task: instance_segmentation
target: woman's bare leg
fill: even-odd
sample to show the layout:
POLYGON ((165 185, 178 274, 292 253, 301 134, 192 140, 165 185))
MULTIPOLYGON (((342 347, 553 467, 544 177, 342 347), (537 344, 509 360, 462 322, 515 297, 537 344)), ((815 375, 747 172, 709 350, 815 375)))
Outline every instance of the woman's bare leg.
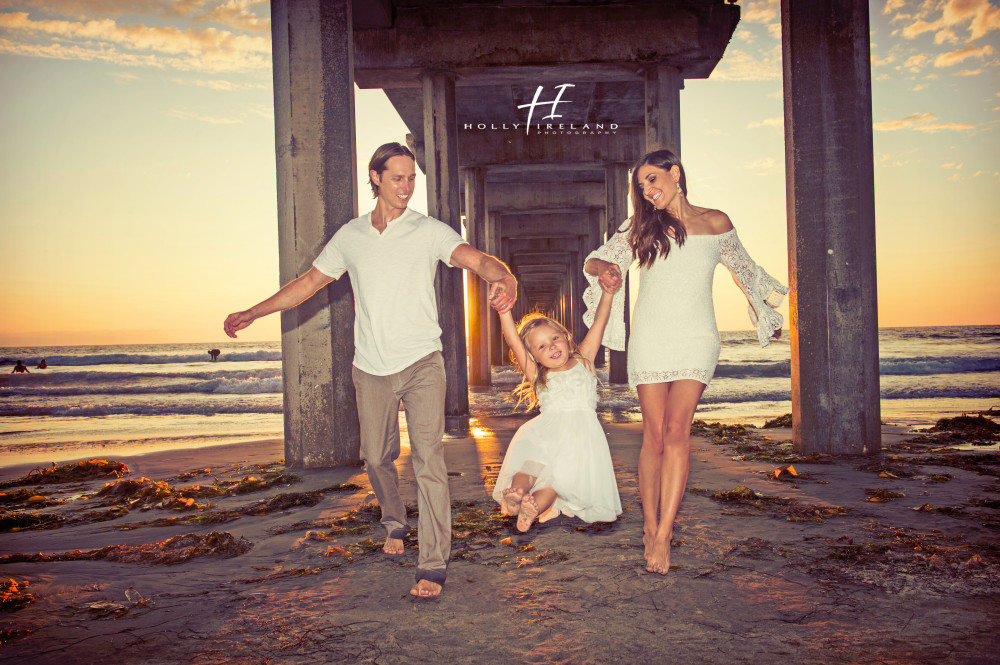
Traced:
POLYGON ((685 492, 690 466, 690 430, 696 408, 705 386, 697 380, 679 380, 671 382, 665 405, 663 424, 663 454, 660 479, 659 520, 647 560, 647 570, 666 575, 670 566, 670 544, 674 522, 685 492))
POLYGON ((643 511, 643 530, 644 558, 649 558, 652 541, 659 525, 660 488, 663 459, 663 427, 668 393, 671 383, 659 383, 657 384, 640 384, 637 388, 643 423, 643 440, 639 457, 638 476, 639 490, 643 511))

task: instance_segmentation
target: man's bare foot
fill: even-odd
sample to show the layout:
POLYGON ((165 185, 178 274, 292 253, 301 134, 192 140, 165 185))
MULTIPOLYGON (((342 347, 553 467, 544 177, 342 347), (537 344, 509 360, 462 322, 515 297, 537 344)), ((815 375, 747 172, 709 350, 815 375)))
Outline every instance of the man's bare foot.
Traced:
POLYGON ((653 538, 648 552, 646 570, 650 572, 654 572, 663 575, 668 574, 670 567, 670 556, 671 552, 670 545, 671 538, 669 536, 664 540, 653 538))
POLYGON ((539 510, 537 505, 533 496, 529 494, 525 496, 521 503, 520 510, 516 525, 519 532, 527 532, 538 516, 539 510))
POLYGON ((524 495, 522 489, 513 487, 502 490, 504 509, 508 515, 515 516, 519 513, 524 495))
POLYGON ((382 549, 385 554, 396 555, 403 554, 404 550, 403 541, 402 539, 391 538, 387 537, 382 549))
POLYGON ((417 582, 414 587, 410 590, 410 594, 419 597, 426 598, 430 598, 439 596, 442 590, 442 585, 433 582, 425 579, 422 579, 417 582))

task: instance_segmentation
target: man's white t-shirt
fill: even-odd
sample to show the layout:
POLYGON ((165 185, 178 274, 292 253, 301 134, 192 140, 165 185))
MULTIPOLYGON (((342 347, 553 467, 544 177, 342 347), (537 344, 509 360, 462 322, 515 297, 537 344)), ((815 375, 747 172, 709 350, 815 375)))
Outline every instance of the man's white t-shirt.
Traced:
POLYGON ((442 350, 434 286, 434 279, 438 260, 450 266, 451 255, 457 247, 466 242, 454 229, 440 221, 408 209, 400 217, 390 222, 381 234, 372 226, 370 213, 350 221, 337 231, 313 263, 314 267, 329 277, 338 278, 346 271, 350 277, 355 300, 355 349, 354 366, 369 374, 383 376, 399 372, 431 352, 442 350))

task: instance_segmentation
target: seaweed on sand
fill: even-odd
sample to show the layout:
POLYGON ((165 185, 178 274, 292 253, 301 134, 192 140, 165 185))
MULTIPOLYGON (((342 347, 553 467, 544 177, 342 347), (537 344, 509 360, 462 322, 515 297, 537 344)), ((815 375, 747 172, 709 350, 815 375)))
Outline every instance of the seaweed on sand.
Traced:
POLYGON ((733 459, 763 461, 779 464, 806 463, 832 463, 828 455, 816 455, 804 456, 795 451, 791 442, 774 440, 769 437, 760 435, 753 426, 743 425, 727 425, 719 423, 709 424, 697 419, 692 425, 692 433, 707 437, 715 445, 733 445, 736 453, 733 459))
POLYGON ((242 494, 254 492, 273 487, 277 485, 290 485, 301 481, 301 478, 296 474, 284 472, 268 472, 261 477, 253 476, 246 476, 228 491, 232 494, 242 494))
POLYGON ((112 545, 89 551, 74 550, 59 554, 13 554, 0 557, 0 563, 65 561, 78 560, 96 560, 100 559, 126 563, 143 563, 152 565, 181 563, 199 557, 231 558, 245 553, 253 547, 253 543, 242 537, 238 538, 227 532, 213 532, 205 534, 188 534, 176 536, 165 541, 138 545, 112 545))
POLYGON ((771 420, 766 421, 762 428, 768 428, 791 427, 793 426, 792 418, 792 414, 788 413, 771 420))
POLYGON ((64 518, 56 514, 22 511, 0 512, 0 532, 14 532, 29 529, 50 529, 57 528, 62 525, 64 518))
POLYGON ((25 580, 18 582, 14 578, 10 578, 4 581, 0 581, 0 610, 9 612, 18 610, 26 607, 35 600, 34 596, 27 592, 29 581, 25 580))
POLYGON ((65 500, 52 498, 50 493, 39 492, 30 489, 20 488, 5 492, 0 492, 0 504, 23 504, 24 506, 45 507, 64 504, 65 500))
POLYGON ((113 477, 120 478, 129 473, 128 467, 122 462, 94 459, 68 464, 59 465, 54 463, 51 467, 34 469, 24 476, 8 481, 0 482, 0 488, 5 488, 38 484, 65 483, 100 478, 113 477))
POLYGON ((783 518, 792 522, 810 521, 815 522, 824 522, 826 518, 845 515, 848 511, 847 507, 832 505, 803 505, 792 498, 769 496, 739 484, 735 489, 720 492, 692 487, 689 492, 706 495, 722 503, 753 509, 758 512, 733 513, 740 515, 753 515, 757 514, 783 518))

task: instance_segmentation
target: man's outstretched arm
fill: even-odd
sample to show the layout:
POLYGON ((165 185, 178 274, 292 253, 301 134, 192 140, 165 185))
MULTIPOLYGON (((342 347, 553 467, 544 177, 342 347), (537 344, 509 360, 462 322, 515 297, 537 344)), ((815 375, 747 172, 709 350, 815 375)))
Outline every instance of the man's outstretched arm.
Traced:
POLYGON ((224 323, 224 330, 227 335, 233 338, 237 337, 236 332, 249 326, 254 320, 272 313, 293 308, 307 299, 323 286, 334 280, 313 266, 310 270, 284 285, 274 295, 246 310, 229 314, 224 323))
POLYGON ((470 270, 478 275, 489 284, 488 298, 492 307, 501 314, 511 310, 517 298, 517 281, 505 264, 496 258, 477 249, 468 244, 461 244, 451 254, 451 265, 455 267, 470 270))

